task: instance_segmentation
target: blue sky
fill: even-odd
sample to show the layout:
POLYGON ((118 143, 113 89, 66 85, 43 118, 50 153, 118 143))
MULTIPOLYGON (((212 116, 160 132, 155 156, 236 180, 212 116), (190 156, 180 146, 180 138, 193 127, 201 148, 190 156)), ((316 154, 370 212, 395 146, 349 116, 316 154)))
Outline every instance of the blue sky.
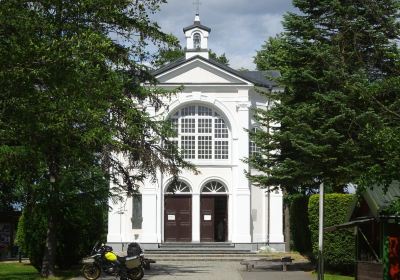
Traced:
MULTIPOLYGON (((209 40, 209 47, 218 54, 225 53, 230 61, 230 66, 236 69, 242 67, 250 69, 254 69, 253 58, 267 38, 283 31, 281 23, 283 14, 294 9, 290 0, 254 0, 250 1, 242 0, 201 0, 200 13, 201 23, 211 28, 209 40)), ((182 46, 185 45, 182 28, 192 24, 195 16, 195 9, 193 4, 193 0, 169 0, 154 17, 164 32, 171 33, 180 39, 182 46)))

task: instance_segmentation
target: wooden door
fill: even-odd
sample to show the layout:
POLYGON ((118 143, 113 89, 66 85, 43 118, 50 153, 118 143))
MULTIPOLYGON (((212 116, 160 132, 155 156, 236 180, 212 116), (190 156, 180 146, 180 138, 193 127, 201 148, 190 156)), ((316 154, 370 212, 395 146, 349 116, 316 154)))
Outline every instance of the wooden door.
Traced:
POLYGON ((215 202, 215 197, 211 196, 201 196, 200 217, 200 222, 201 226, 200 233, 200 238, 201 242, 214 242, 214 234, 215 228, 214 224, 215 212, 214 208, 215 202))
POLYGON ((192 213, 191 196, 165 195, 164 200, 164 242, 188 242, 192 241, 192 213))

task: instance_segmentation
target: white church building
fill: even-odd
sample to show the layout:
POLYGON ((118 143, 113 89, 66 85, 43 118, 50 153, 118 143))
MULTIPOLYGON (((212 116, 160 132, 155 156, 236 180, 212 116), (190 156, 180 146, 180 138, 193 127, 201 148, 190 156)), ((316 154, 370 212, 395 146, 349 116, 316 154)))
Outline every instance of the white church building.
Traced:
POLYGON ((158 111, 153 108, 147 108, 150 114, 161 119, 170 119, 178 135, 173 140, 183 153, 184 158, 197 166, 198 174, 185 170, 181 171, 178 184, 171 184, 172 178, 165 174, 159 174, 156 182, 146 181, 140 189, 140 194, 115 204, 110 201, 107 242, 117 248, 131 242, 139 242, 144 249, 154 249, 169 243, 180 244, 229 244, 239 249, 254 250, 265 244, 284 251, 282 193, 278 191, 269 192, 251 185, 244 172, 251 171, 248 163, 243 161, 249 154, 257 152, 257 148, 249 139, 248 131, 258 127, 252 116, 254 108, 268 108, 267 100, 255 91, 255 86, 271 91, 279 90, 275 84, 265 78, 265 73, 257 71, 237 71, 209 58, 208 40, 211 29, 201 24, 197 14, 194 23, 183 29, 186 39, 185 56, 153 72, 159 82, 158 86, 167 89, 175 89, 182 86, 182 91, 168 99, 168 107, 158 111))

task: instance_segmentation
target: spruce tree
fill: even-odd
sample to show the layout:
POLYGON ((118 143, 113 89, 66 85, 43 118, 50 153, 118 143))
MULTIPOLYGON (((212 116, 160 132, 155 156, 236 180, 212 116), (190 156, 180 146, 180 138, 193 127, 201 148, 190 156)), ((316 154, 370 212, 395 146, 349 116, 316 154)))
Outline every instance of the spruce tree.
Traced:
POLYGON ((391 0, 380 1, 372 0, 359 1, 329 0, 314 1, 294 0, 292 4, 299 9, 299 13, 289 13, 285 15, 283 23, 285 31, 277 37, 269 39, 255 57, 255 61, 259 70, 276 69, 281 71, 281 77, 277 80, 285 91, 266 94, 274 105, 268 110, 256 110, 256 117, 264 129, 250 135, 262 151, 261 155, 250 158, 250 162, 254 169, 262 171, 262 175, 249 175, 252 182, 261 186, 280 186, 291 192, 302 190, 314 190, 322 181, 334 191, 341 191, 349 182, 364 185, 375 183, 385 183, 399 178, 399 173, 394 171, 400 168, 398 144, 400 140, 399 103, 399 53, 396 43, 400 33, 399 16, 399 1, 391 0))

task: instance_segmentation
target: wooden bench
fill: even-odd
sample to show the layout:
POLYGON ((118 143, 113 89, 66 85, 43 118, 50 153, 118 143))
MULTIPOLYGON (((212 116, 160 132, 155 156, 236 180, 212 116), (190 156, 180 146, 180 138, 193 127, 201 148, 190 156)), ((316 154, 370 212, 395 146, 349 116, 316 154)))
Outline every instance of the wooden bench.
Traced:
POLYGON ((293 264, 292 263, 293 259, 289 256, 290 257, 285 257, 278 259, 265 259, 267 258, 261 259, 262 258, 254 259, 249 259, 243 260, 239 263, 242 265, 245 265, 247 271, 251 271, 254 267, 256 265, 261 265, 259 264, 271 266, 282 265, 282 271, 287 271, 287 265, 293 264))

